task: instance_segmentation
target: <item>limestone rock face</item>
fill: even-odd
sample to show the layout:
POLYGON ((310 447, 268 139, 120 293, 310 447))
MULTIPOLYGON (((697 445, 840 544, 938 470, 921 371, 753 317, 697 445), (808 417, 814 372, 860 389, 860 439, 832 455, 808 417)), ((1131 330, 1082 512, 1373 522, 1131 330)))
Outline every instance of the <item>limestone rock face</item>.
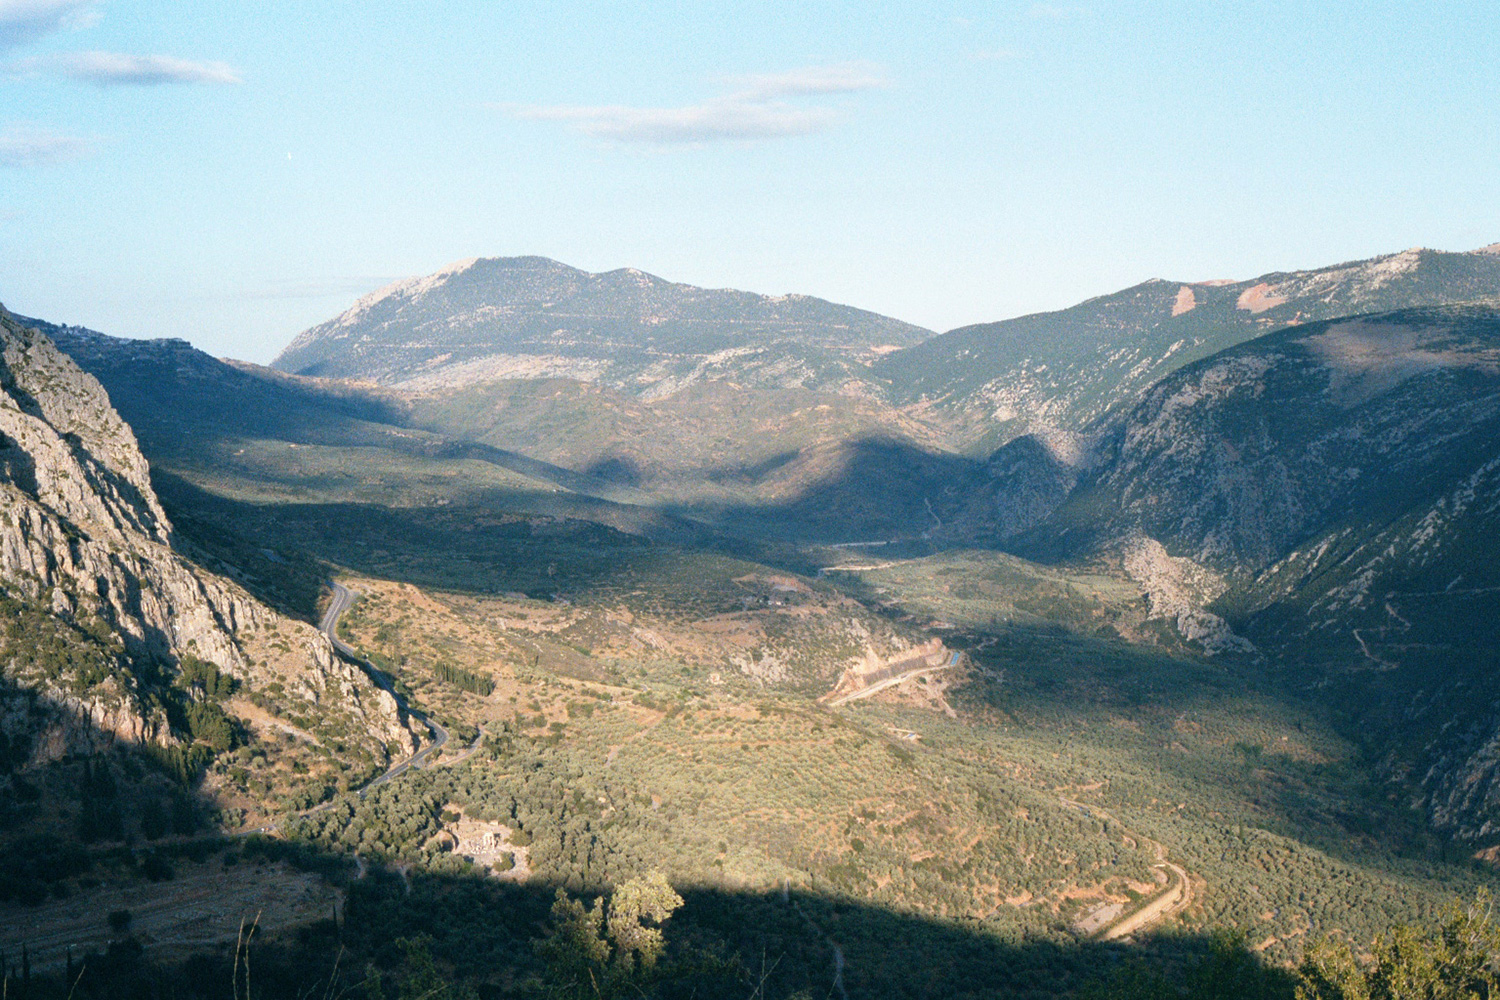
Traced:
MULTIPOLYGON (((393 697, 336 656, 326 638, 309 625, 285 619, 232 582, 194 566, 174 550, 172 526, 151 486, 148 467, 131 430, 113 409, 103 388, 41 333, 22 327, 0 306, 0 588, 21 599, 41 603, 65 621, 102 622, 126 659, 173 664, 189 654, 251 684, 276 678, 314 704, 335 706, 368 736, 386 746, 412 747, 412 735, 393 697), (275 630, 290 656, 248 657, 246 646, 267 630, 275 630)), ((123 674, 81 691, 66 678, 7 677, 38 696, 29 709, 35 754, 53 757, 103 741, 170 742, 170 731, 159 710, 148 710, 123 674)))
POLYGON ((199 572, 171 550, 172 527, 151 487, 147 465, 130 430, 110 406, 102 387, 40 334, 20 327, 7 315, 0 315, 0 556, 0 578, 33 598, 52 592, 55 609, 78 611, 89 605, 111 622, 130 651, 173 659, 189 651, 226 669, 243 669, 245 660, 233 634, 262 623, 271 612, 226 582, 199 572))

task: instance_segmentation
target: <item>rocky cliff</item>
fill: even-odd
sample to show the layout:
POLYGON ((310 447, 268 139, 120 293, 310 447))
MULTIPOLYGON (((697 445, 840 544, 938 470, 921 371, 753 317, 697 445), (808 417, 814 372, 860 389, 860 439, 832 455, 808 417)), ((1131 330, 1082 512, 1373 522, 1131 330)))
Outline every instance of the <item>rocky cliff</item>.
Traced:
POLYGON ((33 762, 117 741, 170 745, 180 740, 153 689, 167 682, 184 660, 205 661, 240 682, 246 695, 275 685, 286 703, 318 707, 326 723, 379 759, 411 749, 413 736, 393 698, 335 655, 327 640, 311 626, 283 618, 228 579, 203 571, 174 550, 173 527, 158 501, 133 433, 111 406, 103 388, 40 333, 22 326, 0 308, 0 587, 11 610, 5 653, 6 746, 30 746, 33 762))

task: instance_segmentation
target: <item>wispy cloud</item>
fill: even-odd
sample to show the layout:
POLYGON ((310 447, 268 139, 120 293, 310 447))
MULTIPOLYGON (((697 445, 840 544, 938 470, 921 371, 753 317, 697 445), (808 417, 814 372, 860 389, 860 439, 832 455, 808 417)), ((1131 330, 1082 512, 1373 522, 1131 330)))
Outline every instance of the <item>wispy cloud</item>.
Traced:
POLYGON ((1014 49, 1002 48, 982 50, 974 50, 968 53, 968 58, 975 61, 987 61, 1000 62, 1016 60, 1022 58, 1022 53, 1014 49))
POLYGON ((808 96, 847 93, 874 89, 885 85, 886 81, 880 66, 864 62, 852 62, 825 66, 806 67, 775 74, 751 74, 725 77, 723 82, 738 89, 730 98, 749 101, 766 100, 781 97, 808 96))
POLYGON ((6 69, 13 75, 55 74, 100 86, 148 86, 178 84, 236 84, 242 81, 236 71, 225 63, 194 61, 159 55, 134 55, 97 51, 90 51, 32 58, 17 61, 6 69))
POLYGON ((781 73, 744 75, 724 78, 723 82, 734 89, 731 93, 695 104, 669 107, 639 107, 623 105, 581 106, 527 106, 510 108, 513 114, 522 119, 565 122, 588 135, 617 142, 662 145, 700 144, 719 141, 758 140, 810 134, 828 127, 838 119, 834 107, 793 103, 788 98, 816 97, 865 91, 885 84, 879 67, 865 63, 849 63, 806 68, 781 73))
POLYGON ((47 165, 62 162, 85 154, 93 148, 93 141, 28 126, 11 126, 0 131, 0 167, 26 167, 47 165))
POLYGON ((65 28, 86 26, 98 19, 93 0, 0 0, 0 51, 26 44, 65 28))
POLYGON ((615 141, 658 144, 699 143, 720 140, 762 139, 809 134, 831 125, 835 116, 832 110, 824 108, 799 108, 780 103, 719 100, 681 107, 641 108, 622 106, 575 107, 571 106, 536 107, 517 109, 517 117, 535 120, 568 122, 587 134, 615 141))
POLYGON ((308 299, 366 293, 391 283, 402 277, 392 275, 368 276, 333 276, 272 280, 258 286, 245 289, 240 294, 241 298, 252 300, 308 299))

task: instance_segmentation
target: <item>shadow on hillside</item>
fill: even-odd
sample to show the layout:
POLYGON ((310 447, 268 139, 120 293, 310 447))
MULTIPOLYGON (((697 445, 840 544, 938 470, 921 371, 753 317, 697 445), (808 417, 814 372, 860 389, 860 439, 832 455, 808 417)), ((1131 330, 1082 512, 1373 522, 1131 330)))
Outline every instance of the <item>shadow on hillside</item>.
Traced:
MULTIPOLYGON (((384 996, 442 997, 444 993, 402 992, 397 984, 412 968, 400 941, 425 938, 440 981, 472 984, 485 997, 535 996, 525 982, 544 970, 533 944, 546 928, 559 883, 542 877, 523 884, 386 862, 281 839, 228 836, 202 828, 215 803, 196 783, 167 773, 155 755, 117 741, 110 750, 85 747, 46 764, 24 766, 28 748, 12 742, 0 766, 0 819, 0 974, 7 996, 36 1000, 139 997, 145 1000, 367 996, 372 970, 386 975, 384 996), (342 893, 327 915, 261 935, 251 946, 249 991, 234 970, 246 963, 233 947, 234 928, 272 919, 287 906, 285 880, 264 865, 279 862, 317 875, 342 893), (220 944, 190 958, 182 955, 180 935, 209 924, 221 929, 220 944), (148 834, 152 802, 169 796, 197 805, 148 834), (215 867, 223 871, 225 891, 166 892, 188 870, 199 885, 215 867), (98 824, 58 825, 70 815, 98 824)), ((1130 946, 1080 940, 1050 912, 1017 910, 1023 919, 938 918, 843 896, 827 885, 758 890, 683 882, 677 886, 686 903, 666 926, 668 950, 660 981, 645 995, 665 998, 847 996, 872 1000, 957 997, 1036 998, 1066 996, 1132 962, 1158 970, 1188 970, 1207 959, 1227 977, 1223 991, 1199 996, 1248 997, 1247 983, 1273 997, 1290 997, 1290 982, 1239 946, 1226 950, 1204 935, 1172 934, 1130 946)), ((563 863, 569 892, 587 895, 608 888, 598 873, 631 864, 592 844, 618 841, 618 835, 586 826, 548 843, 572 845, 563 863)), ((405 828, 413 809, 434 816, 442 803, 396 784, 380 789, 391 831, 405 828)), ((642 844, 634 854, 671 856, 671 845, 642 844)), ((76 712, 60 724, 76 733, 93 727, 76 712)))
POLYGON ((930 452, 895 438, 865 438, 807 449, 791 458, 783 456, 764 467, 728 467, 702 470, 701 477, 709 481, 737 480, 774 498, 760 504, 686 505, 666 508, 679 516, 707 519, 736 534, 806 542, 840 542, 928 537, 966 508, 984 486, 983 464, 960 456, 930 452))
POLYGON ((767 498, 761 503, 663 502, 648 490, 656 471, 628 458, 604 458, 581 470, 567 468, 499 447, 413 427, 408 401, 374 387, 308 382, 263 369, 227 364, 177 341, 127 345, 77 336, 48 326, 60 345, 104 384, 114 405, 134 430, 153 464, 209 469, 220 452, 227 468, 248 439, 344 449, 379 449, 416 459, 480 461, 538 481, 539 490, 484 498, 493 509, 548 510, 596 520, 622 530, 681 541, 702 530, 692 522, 708 522, 715 532, 751 541, 839 542, 892 537, 970 543, 1013 533, 1056 505, 1061 472, 1053 460, 1014 442, 984 461, 928 450, 895 436, 868 436, 814 445, 751 463, 671 472, 674 489, 696 476, 709 486, 704 497, 721 497, 725 484, 767 498))
MULTIPOLYGON (((952 697, 974 719, 1024 724, 1037 742, 1056 741, 1056 751, 1071 756, 1089 742, 1102 776, 1112 773, 1102 760, 1131 761, 1137 775, 1170 774, 1178 786, 1199 787, 1211 798, 1217 786, 1231 781, 1246 804, 1246 822, 1307 842, 1335 858, 1366 864, 1395 856, 1443 862, 1446 850, 1372 780, 1377 764, 1354 753, 1344 762, 1298 762, 1269 754, 1262 762, 1238 754, 1222 738, 1198 754, 1178 749, 1177 720, 1203 718, 1210 726, 1220 712, 1269 713, 1293 727, 1302 719, 1314 731, 1330 727, 1329 707, 1257 664, 1222 658, 1213 660, 1111 637, 1094 626, 1041 620, 1001 622, 942 632, 952 646, 970 650, 978 667, 952 697), (1147 726, 1144 736, 1108 724, 1109 718, 1129 718, 1147 726)), ((485 594, 523 593, 537 600, 565 600, 582 605, 628 606, 646 591, 652 606, 699 619, 743 609, 744 592, 732 579, 754 568, 716 554, 678 549, 584 522, 498 521, 471 510, 405 510, 357 505, 247 505, 174 489, 165 496, 195 505, 196 530, 219 525, 248 539, 239 549, 254 552, 262 545, 291 546, 310 554, 314 574, 324 572, 320 559, 368 575, 436 589, 485 594)), ((841 586, 872 609, 899 621, 907 615, 853 579, 841 586)), ((578 661, 567 665, 544 650, 539 654, 549 669, 579 677, 594 661, 561 645, 553 651, 578 661)), ((734 554, 775 565, 774 549, 734 554)), ((785 567, 807 573, 790 552, 785 567)))
MULTIPOLYGON (((661 998, 837 996, 875 1000, 918 998, 1057 998, 1108 982, 1114 972, 1128 965, 1182 978, 1217 969, 1219 988, 1195 992, 1197 997, 1292 997, 1291 976, 1263 966, 1245 949, 1194 934, 1148 938, 1138 945, 1102 944, 1077 939, 1057 922, 1043 917, 1024 935, 1007 937, 981 919, 942 920, 811 891, 750 891, 722 887, 677 885, 685 904, 665 925, 667 949, 658 981, 645 991, 626 994, 661 998)), ((435 964, 423 989, 399 996, 441 997, 440 983, 472 985, 483 997, 536 996, 534 979, 545 971, 533 944, 545 931, 558 886, 541 880, 519 884, 476 875, 442 875, 369 863, 362 878, 349 856, 259 837, 205 842, 218 858, 233 857, 236 871, 252 870, 265 861, 281 861, 319 874, 341 888, 343 905, 327 918, 253 941, 249 952, 251 997, 375 996, 369 985, 376 974, 384 978, 384 996, 395 996, 415 963, 404 959, 403 940, 423 940, 435 964)), ((20 984, 19 955, 7 955, 14 994, 35 1000, 131 997, 216 1000, 243 996, 244 955, 235 956, 233 940, 188 959, 158 960, 152 945, 119 931, 107 952, 74 953, 74 983, 64 983, 66 941, 28 952, 33 982, 20 984)), ((249 900, 228 918, 255 922, 256 904, 249 900)), ((162 850, 168 856, 194 849, 182 844, 162 850)), ((191 904, 212 910, 213 900, 191 904)), ((86 906, 87 889, 75 897, 86 906)))
POLYGON ((816 573, 816 567, 789 547, 756 543, 695 527, 680 534, 666 530, 660 538, 609 524, 618 508, 601 502, 591 511, 586 498, 566 513, 535 503, 531 494, 496 495, 491 502, 403 508, 359 503, 249 503, 205 490, 175 475, 153 472, 153 484, 178 528, 189 555, 214 572, 228 572, 259 597, 305 620, 315 620, 317 589, 326 575, 325 564, 428 587, 484 593, 521 592, 540 599, 615 594, 651 580, 693 591, 684 558, 691 553, 764 562, 800 573, 816 573))

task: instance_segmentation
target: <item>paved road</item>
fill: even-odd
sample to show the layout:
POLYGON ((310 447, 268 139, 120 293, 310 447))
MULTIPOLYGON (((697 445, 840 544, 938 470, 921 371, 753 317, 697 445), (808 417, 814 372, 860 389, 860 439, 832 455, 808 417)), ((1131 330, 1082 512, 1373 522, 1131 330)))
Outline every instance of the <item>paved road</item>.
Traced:
POLYGON ((899 684, 916 676, 930 674, 953 668, 959 663, 960 653, 955 651, 947 663, 936 666, 920 666, 883 680, 864 688, 842 695, 827 702, 828 707, 838 707, 854 700, 860 700, 899 684))
MULTIPOLYGON (((1169 883, 1160 894, 1143 907, 1094 932, 1092 936, 1097 940, 1112 941, 1124 939, 1186 908, 1192 901, 1192 883, 1188 872, 1180 866, 1167 860, 1165 844, 1140 836, 1141 840, 1151 845, 1158 860, 1153 867, 1169 871, 1169 883), (1176 882, 1170 880, 1175 874, 1176 882)), ((1091 817, 1101 819, 1119 825, 1119 821, 1102 809, 1092 808, 1062 796, 1061 804, 1091 817)))
MULTIPOLYGON (((359 656, 357 652, 337 637, 336 630, 338 618, 353 605, 358 595, 335 581, 330 581, 334 596, 319 626, 338 654, 362 669, 376 685, 391 694, 403 711, 427 727, 431 742, 416 753, 400 761, 356 792, 361 798, 371 789, 391 781, 414 766, 420 766, 435 752, 448 742, 449 734, 447 729, 420 711, 413 709, 397 691, 383 672, 359 656)), ((297 816, 312 816, 330 809, 344 799, 336 797, 309 809, 298 812, 297 816)), ((462 763, 474 755, 480 747, 485 733, 481 729, 474 741, 452 764, 462 763)), ((241 831, 239 835, 251 833, 272 833, 280 824, 279 820, 253 830, 241 831)))
POLYGON ((398 704, 409 716, 425 725, 429 731, 431 742, 413 755, 398 763, 360 790, 360 795, 399 776, 412 767, 419 766, 449 740, 449 733, 443 726, 409 705, 395 689, 389 678, 372 664, 360 657, 356 651, 337 637, 337 619, 353 605, 357 595, 336 581, 330 581, 333 593, 332 600, 320 624, 320 628, 339 654, 365 671, 372 681, 395 698, 398 704))
POLYGON ((1176 877, 1177 881, 1149 904, 1098 934, 1098 940, 1109 941, 1118 940, 1134 934, 1171 914, 1185 909, 1192 899, 1190 880, 1187 871, 1174 863, 1164 861, 1155 867, 1167 869, 1176 877))

